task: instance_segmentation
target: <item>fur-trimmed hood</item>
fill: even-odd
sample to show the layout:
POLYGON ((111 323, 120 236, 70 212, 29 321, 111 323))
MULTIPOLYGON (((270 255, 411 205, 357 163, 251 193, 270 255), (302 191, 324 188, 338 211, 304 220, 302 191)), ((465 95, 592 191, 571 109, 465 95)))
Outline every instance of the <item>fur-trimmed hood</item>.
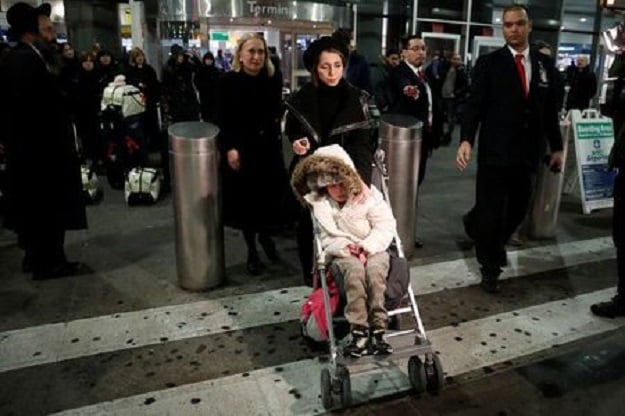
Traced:
POLYGON ((312 197, 319 195, 319 189, 331 184, 340 183, 344 184, 350 196, 350 198, 360 194, 363 190, 364 184, 355 169, 354 164, 350 157, 340 145, 335 144, 318 148, 312 155, 305 158, 297 164, 291 178, 291 185, 297 198, 303 206, 308 205, 305 196, 309 194, 312 197))

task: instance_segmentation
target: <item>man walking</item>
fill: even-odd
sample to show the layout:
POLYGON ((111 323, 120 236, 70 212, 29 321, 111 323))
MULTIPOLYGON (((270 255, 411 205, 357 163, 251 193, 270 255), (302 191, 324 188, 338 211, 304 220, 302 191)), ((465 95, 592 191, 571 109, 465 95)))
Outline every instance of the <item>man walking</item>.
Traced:
POLYGON ((532 189, 532 177, 544 152, 546 137, 551 151, 550 166, 553 171, 560 170, 562 162, 562 139, 560 134, 557 104, 557 74, 552 60, 543 54, 529 48, 529 36, 532 27, 526 8, 521 5, 510 5, 503 9, 503 34, 506 41, 505 46, 477 60, 472 79, 471 92, 463 120, 460 145, 457 151, 456 160, 457 167, 463 171, 468 165, 479 128, 479 146, 475 214, 465 218, 465 227, 475 240, 477 259, 481 267, 481 286, 488 293, 498 292, 498 278, 507 261, 504 245, 526 214, 532 189))
POLYGON ((32 272, 35 280, 55 278, 85 273, 90 270, 83 264, 66 261, 64 247, 65 230, 86 228, 86 215, 83 201, 79 159, 70 133, 67 106, 57 78, 52 72, 53 63, 49 60, 51 44, 55 40, 53 23, 49 19, 51 8, 47 2, 36 8, 20 1, 7 10, 6 18, 10 26, 9 36, 18 42, 2 63, 0 78, 3 101, 2 115, 6 132, 6 139, 8 175, 8 209, 6 217, 7 226, 17 232, 19 245, 26 251, 22 265, 24 272, 32 272))

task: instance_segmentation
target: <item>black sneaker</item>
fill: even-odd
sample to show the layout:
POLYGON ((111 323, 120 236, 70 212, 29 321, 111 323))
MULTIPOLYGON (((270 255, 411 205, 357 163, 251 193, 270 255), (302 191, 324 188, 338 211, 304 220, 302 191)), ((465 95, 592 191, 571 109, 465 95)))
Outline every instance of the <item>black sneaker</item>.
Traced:
POLYGON ((359 358, 366 353, 368 346, 368 336, 366 328, 354 328, 351 332, 351 336, 352 338, 350 342, 343 350, 343 356, 348 357, 359 358))
POLYGON ((618 296, 616 296, 609 301, 599 303, 591 305, 590 309, 593 314, 602 317, 610 318, 612 319, 618 317, 625 316, 625 300, 624 300, 618 296))
POLYGON ((384 339, 385 329, 374 329, 372 332, 372 350, 374 355, 390 355, 393 351, 393 347, 384 339))

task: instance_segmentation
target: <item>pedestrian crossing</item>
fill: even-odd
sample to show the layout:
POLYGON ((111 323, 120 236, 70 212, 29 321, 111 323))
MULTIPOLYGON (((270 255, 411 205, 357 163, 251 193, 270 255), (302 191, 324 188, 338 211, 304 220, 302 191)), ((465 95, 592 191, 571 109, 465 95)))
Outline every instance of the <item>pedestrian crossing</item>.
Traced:
MULTIPOLYGON (((162 345, 237 332, 298 320, 300 306, 311 289, 299 286, 264 292, 89 318, 0 332, 0 373, 14 374, 43 366, 70 365, 79 359, 162 345)), ((425 328, 429 337, 440 356, 447 377, 456 377, 474 372, 488 373, 499 366, 503 368, 519 364, 536 354, 620 328, 625 320, 599 320, 589 313, 588 305, 612 296, 614 288, 603 288, 572 296, 437 328, 425 328)), ((269 415, 320 414, 324 412, 319 397, 319 372, 323 365, 318 357, 294 360, 197 382, 139 393, 130 391, 121 397, 99 402, 95 400, 84 406, 67 406, 58 413, 64 415, 114 414, 119 415, 205 414, 216 415, 269 415)), ((508 256, 509 266, 502 277, 509 279, 612 260, 615 255, 610 238, 596 239, 511 251, 508 256)), ((474 258, 466 258, 411 267, 411 281, 420 305, 439 293, 470 287, 479 281, 478 266, 474 258)), ((377 364, 361 369, 352 378, 354 403, 410 390, 405 361, 399 360, 386 365, 377 364)), ((276 348, 289 349, 291 345, 281 345, 276 348)), ((220 360, 218 351, 213 359, 220 360)))

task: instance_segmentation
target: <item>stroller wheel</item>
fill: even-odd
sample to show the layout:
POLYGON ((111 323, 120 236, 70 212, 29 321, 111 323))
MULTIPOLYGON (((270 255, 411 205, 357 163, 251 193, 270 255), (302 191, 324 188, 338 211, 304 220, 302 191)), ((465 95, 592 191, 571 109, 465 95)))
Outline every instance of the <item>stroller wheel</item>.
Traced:
POLYGON ((427 390, 431 393, 436 394, 440 392, 444 384, 444 377, 442 365, 439 356, 435 353, 431 353, 431 361, 426 359, 426 364, 425 369, 427 380, 427 390))
POLYGON ((408 373, 411 384, 413 388, 417 394, 421 394, 426 391, 427 384, 426 373, 425 368, 422 362, 418 356, 410 356, 408 363, 408 373))
POLYGON ((328 368, 323 368, 321 371, 321 394, 322 404, 325 409, 330 409, 333 403, 332 392, 332 384, 330 372, 328 368))
POLYGON ((343 408, 347 408, 351 406, 352 401, 351 388, 351 384, 349 371, 346 367, 342 366, 337 366, 337 375, 338 381, 340 388, 340 393, 341 405, 343 408))

